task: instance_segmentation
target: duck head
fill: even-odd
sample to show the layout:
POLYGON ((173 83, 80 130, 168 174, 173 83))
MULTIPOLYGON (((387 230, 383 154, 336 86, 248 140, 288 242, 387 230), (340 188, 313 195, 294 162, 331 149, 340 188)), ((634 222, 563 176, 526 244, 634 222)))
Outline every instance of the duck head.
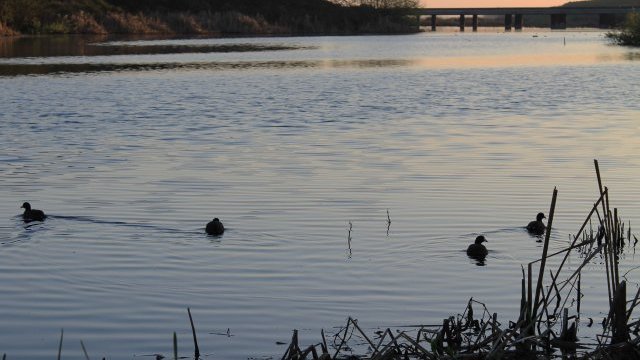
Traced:
POLYGON ((24 202, 22 206, 20 207, 23 208, 28 211, 31 210, 31 206, 29 202, 24 202))
POLYGON ((475 244, 482 244, 482 242, 488 242, 485 238, 484 236, 480 235, 481 236, 477 236, 475 240, 475 244))
POLYGON ((538 221, 543 221, 541 220, 547 218, 545 217, 544 213, 541 212, 537 214, 536 219, 538 221))

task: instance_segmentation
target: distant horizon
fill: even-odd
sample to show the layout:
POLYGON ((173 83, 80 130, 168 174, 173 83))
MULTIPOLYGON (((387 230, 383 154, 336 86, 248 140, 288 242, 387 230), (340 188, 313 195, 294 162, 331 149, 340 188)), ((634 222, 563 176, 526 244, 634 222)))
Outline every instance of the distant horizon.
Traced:
POLYGON ((438 8, 476 7, 546 7, 562 5, 570 1, 568 0, 420 0, 421 7, 438 8))

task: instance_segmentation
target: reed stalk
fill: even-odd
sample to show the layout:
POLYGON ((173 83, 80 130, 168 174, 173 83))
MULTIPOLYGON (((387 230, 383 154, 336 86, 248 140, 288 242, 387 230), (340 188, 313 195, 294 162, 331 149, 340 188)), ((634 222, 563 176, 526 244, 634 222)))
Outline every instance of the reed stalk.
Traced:
POLYGON ((536 289, 536 295, 533 309, 532 314, 532 318, 536 318, 539 305, 539 300, 543 285, 542 285, 548 250, 550 237, 553 221, 557 196, 557 188, 554 188, 550 210, 548 220, 542 256, 536 289))
POLYGON ((622 281, 617 288, 614 299, 614 306, 611 313, 614 316, 611 323, 612 327, 612 335, 611 344, 616 344, 625 342, 628 340, 629 336, 627 324, 626 297, 626 281, 622 281))
POLYGON ((578 278, 577 297, 577 305, 576 309, 578 316, 579 317, 580 317, 581 303, 582 294, 581 289, 581 272, 578 273, 578 278))
MULTIPOLYGON (((333 356, 332 358, 335 359, 340 352, 342 348, 342 347, 346 341, 349 327, 351 321, 347 321, 347 324, 344 330, 344 335, 340 343, 336 349, 336 351, 333 356)), ((349 319, 350 320, 350 316, 349 319)), ((284 360, 284 356, 283 359, 284 360)))
MULTIPOLYGON (((605 190, 603 190, 602 180, 601 178, 598 161, 594 158, 594 164, 596 172, 598 186, 602 199, 603 197, 602 206, 602 210, 605 217, 604 221, 606 224, 606 214, 608 214, 607 207, 605 199, 605 190)), ((610 266, 610 260, 605 247, 605 262, 607 281, 608 294, 610 306, 613 304, 613 300, 612 293, 613 293, 612 288, 609 270, 610 266)), ((608 226, 605 226, 605 230, 604 234, 605 238, 605 242, 609 242, 610 237, 608 234, 608 226)), ((599 217, 601 224, 603 223, 603 219, 600 219, 600 215, 599 217)))
POLYGON ((82 340, 80 340, 81 347, 86 360, 90 360, 90 358, 84 344, 82 340))
POLYGON ((190 310, 190 308, 188 308, 188 312, 192 333, 194 344, 194 357, 195 359, 199 359, 200 355, 196 334, 196 332, 190 310))
POLYGON ((361 329, 356 320, 350 318, 351 321, 353 325, 359 332, 362 336, 372 348, 375 346, 373 343, 362 329, 361 329))
POLYGON ((58 350, 57 360, 59 360, 61 359, 62 347, 64 331, 65 330, 61 329, 61 333, 60 338, 58 350))
POLYGON ((530 262, 528 265, 528 276, 527 305, 527 311, 525 319, 529 319, 532 318, 533 310, 533 293, 532 278, 533 274, 532 265, 530 262))
POLYGON ((177 336, 175 330, 173 333, 173 350, 174 360, 178 360, 178 353, 177 336))
POLYGON ((328 354, 328 348, 325 336, 324 329, 321 329, 322 345, 323 356, 324 354, 328 354))

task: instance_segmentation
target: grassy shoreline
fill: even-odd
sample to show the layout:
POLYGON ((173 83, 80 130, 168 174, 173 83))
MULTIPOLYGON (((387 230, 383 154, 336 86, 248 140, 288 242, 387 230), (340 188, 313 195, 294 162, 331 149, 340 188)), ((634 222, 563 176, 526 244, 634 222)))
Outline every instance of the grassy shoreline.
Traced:
POLYGON ((174 35, 181 34, 200 35, 286 35, 398 33, 410 33, 419 31, 415 18, 407 17, 403 9, 397 8, 380 9, 366 6, 342 6, 323 0, 305 0, 297 4, 282 4, 287 1, 269 0, 254 6, 247 4, 218 4, 213 0, 205 2, 206 6, 179 6, 174 3, 171 7, 158 5, 130 4, 122 0, 73 0, 66 2, 27 0, 7 0, 0 5, 0 36, 70 34, 111 35, 115 34, 174 35))

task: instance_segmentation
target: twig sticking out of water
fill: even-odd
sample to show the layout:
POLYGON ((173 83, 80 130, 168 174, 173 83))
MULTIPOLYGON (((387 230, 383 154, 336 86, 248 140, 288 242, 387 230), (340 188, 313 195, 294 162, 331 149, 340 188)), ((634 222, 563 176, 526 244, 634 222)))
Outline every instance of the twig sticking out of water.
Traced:
POLYGON ((174 360, 178 360, 178 353, 177 340, 177 336, 175 330, 173 333, 173 348, 174 360))
POLYGON ((351 244, 352 236, 351 238, 352 226, 352 222, 350 221, 349 220, 348 239, 347 237, 348 242, 348 246, 349 258, 351 258, 352 253, 351 244))
POLYGON ((577 285, 577 310, 578 317, 580 317, 581 303, 582 294, 581 289, 581 273, 582 275, 581 271, 578 276, 577 285))
POLYGON ((282 358, 282 360, 305 360, 310 353, 313 360, 331 360, 330 355, 325 352, 319 357, 316 348, 318 346, 322 346, 322 344, 311 345, 304 350, 305 351, 301 350, 298 344, 298 331, 294 330, 291 342, 285 353, 282 358))
POLYGON ((200 353, 197 341, 196 332, 190 310, 190 308, 188 308, 188 313, 190 321, 193 336, 194 344, 194 359, 199 359, 200 355, 200 353))
POLYGON ((64 330, 62 328, 61 330, 61 334, 59 344, 57 360, 60 360, 61 358, 62 347, 63 339, 64 330))
POLYGON ((321 343, 323 355, 327 354, 328 356, 328 348, 324 332, 324 329, 321 329, 322 345, 321 343))
POLYGON ((387 237, 389 234, 390 227, 391 225, 391 221, 390 216, 389 209, 387 209, 387 237))
POLYGON ((297 329, 294 329, 292 337, 290 344, 282 358, 282 360, 288 359, 292 357, 296 354, 300 352, 300 350, 298 344, 298 333, 297 329))
POLYGON ((81 347, 82 349, 86 360, 90 360, 90 358, 84 344, 82 340, 80 340, 81 347))

